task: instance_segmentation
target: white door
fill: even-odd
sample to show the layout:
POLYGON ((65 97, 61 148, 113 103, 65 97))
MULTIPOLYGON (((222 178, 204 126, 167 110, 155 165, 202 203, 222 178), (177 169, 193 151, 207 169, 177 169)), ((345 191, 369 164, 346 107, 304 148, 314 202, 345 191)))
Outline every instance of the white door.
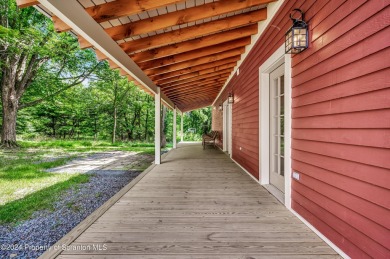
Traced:
POLYGON ((285 168, 284 164, 285 132, 285 103, 284 64, 283 64, 270 73, 270 137, 270 151, 270 184, 271 184, 284 193, 285 191, 285 168))

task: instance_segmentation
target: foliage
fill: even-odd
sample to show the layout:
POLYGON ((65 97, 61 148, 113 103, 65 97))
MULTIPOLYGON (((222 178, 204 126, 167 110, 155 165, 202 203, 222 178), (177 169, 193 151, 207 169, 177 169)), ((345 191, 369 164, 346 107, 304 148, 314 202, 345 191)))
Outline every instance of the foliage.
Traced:
POLYGON ((1 146, 7 148, 17 147, 16 138, 16 122, 18 111, 24 108, 33 106, 57 95, 72 87, 80 84, 92 75, 101 63, 96 60, 95 55, 91 50, 80 50, 76 39, 68 33, 59 34, 55 32, 52 21, 33 8, 18 9, 14 1, 10 0, 0 0, 0 76, 2 107, 2 123, 1 146), (33 94, 26 94, 27 89, 33 94))
POLYGON ((40 162, 38 159, 44 154, 42 152, 34 153, 34 155, 29 151, 13 152, 1 153, 0 168, 0 223, 7 223, 14 222, 31 217, 32 213, 38 210, 45 209, 51 209, 53 200, 60 195, 64 190, 83 182, 85 182, 89 179, 89 175, 69 174, 57 174, 45 172, 42 170, 64 164, 68 160, 64 158, 53 161, 40 162))
MULTIPOLYGON (((1 50, 0 77, 4 89, 10 86, 3 83, 8 68, 12 66, 10 60, 14 59, 25 60, 26 65, 34 59, 34 73, 30 74, 23 91, 19 93, 19 99, 14 103, 17 107, 15 115, 16 131, 20 139, 31 140, 43 138, 49 138, 67 140, 110 140, 114 142, 152 142, 154 138, 154 98, 142 91, 126 78, 119 75, 118 71, 111 70, 106 61, 98 62, 92 50, 81 50, 75 37, 68 33, 55 33, 52 21, 41 14, 35 8, 28 8, 18 9, 14 0, 0 0, 0 46, 1 50)), ((199 140, 203 132, 210 130, 211 112, 209 108, 188 112, 184 116, 184 124, 185 140, 199 140)), ((168 110, 164 124, 164 132, 168 141, 172 143, 173 112, 168 110)), ((20 84, 28 73, 24 70, 14 75, 16 84, 20 84)), ((9 107, 10 100, 2 99, 3 107, 9 107)), ((3 117, 13 117, 2 109, 3 117)), ((180 127, 180 116, 178 116, 177 127, 179 133, 180 127)))

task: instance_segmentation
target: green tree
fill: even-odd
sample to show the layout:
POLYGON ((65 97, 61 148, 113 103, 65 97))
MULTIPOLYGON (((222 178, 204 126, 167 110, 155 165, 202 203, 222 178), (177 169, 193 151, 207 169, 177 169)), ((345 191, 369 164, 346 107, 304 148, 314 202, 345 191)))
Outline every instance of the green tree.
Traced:
POLYGON ((33 8, 18 9, 14 0, 0 0, 0 76, 2 108, 2 123, 1 146, 7 148, 17 147, 16 138, 16 125, 18 110, 35 105, 72 87, 81 83, 90 76, 99 65, 91 51, 81 51, 78 47, 77 40, 68 33, 57 34, 54 30, 52 22, 33 8), (35 99, 22 98, 27 90, 32 88, 35 99), (36 94, 41 91, 41 95, 36 94))

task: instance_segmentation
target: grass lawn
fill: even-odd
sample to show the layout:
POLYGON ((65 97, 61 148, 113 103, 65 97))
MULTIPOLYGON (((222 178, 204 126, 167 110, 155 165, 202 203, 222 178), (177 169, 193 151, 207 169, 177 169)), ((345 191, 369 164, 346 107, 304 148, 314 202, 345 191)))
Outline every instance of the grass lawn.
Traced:
POLYGON ((150 154, 154 153, 154 148, 153 144, 143 143, 117 143, 113 145, 108 142, 98 141, 63 141, 56 140, 52 141, 20 141, 20 149, 12 151, 0 151, 0 224, 7 223, 15 223, 30 218, 32 214, 36 211, 44 209, 52 209, 52 204, 61 194, 65 190, 77 185, 77 184, 87 182, 90 176, 83 174, 62 174, 50 173, 43 171, 46 169, 59 166, 64 164, 70 159, 86 152, 97 152, 114 150, 131 151, 150 154))

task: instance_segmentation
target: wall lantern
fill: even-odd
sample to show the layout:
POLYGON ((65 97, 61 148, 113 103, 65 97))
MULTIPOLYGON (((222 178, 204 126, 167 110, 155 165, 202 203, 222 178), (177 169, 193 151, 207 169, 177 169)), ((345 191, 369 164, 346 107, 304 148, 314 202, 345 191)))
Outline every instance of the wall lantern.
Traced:
POLYGON ((223 109, 223 107, 221 103, 218 108, 219 111, 222 111, 223 109))
POLYGON ((299 53, 308 48, 308 26, 306 22, 304 20, 304 13, 299 9, 294 9, 290 14, 290 18, 293 22, 293 24, 291 28, 286 32, 285 37, 285 53, 295 54, 299 53), (298 18, 293 18, 293 17, 296 12, 300 12, 300 17, 298 18))
POLYGON ((228 102, 229 104, 233 104, 234 102, 234 97, 233 93, 230 92, 228 98, 228 102))

